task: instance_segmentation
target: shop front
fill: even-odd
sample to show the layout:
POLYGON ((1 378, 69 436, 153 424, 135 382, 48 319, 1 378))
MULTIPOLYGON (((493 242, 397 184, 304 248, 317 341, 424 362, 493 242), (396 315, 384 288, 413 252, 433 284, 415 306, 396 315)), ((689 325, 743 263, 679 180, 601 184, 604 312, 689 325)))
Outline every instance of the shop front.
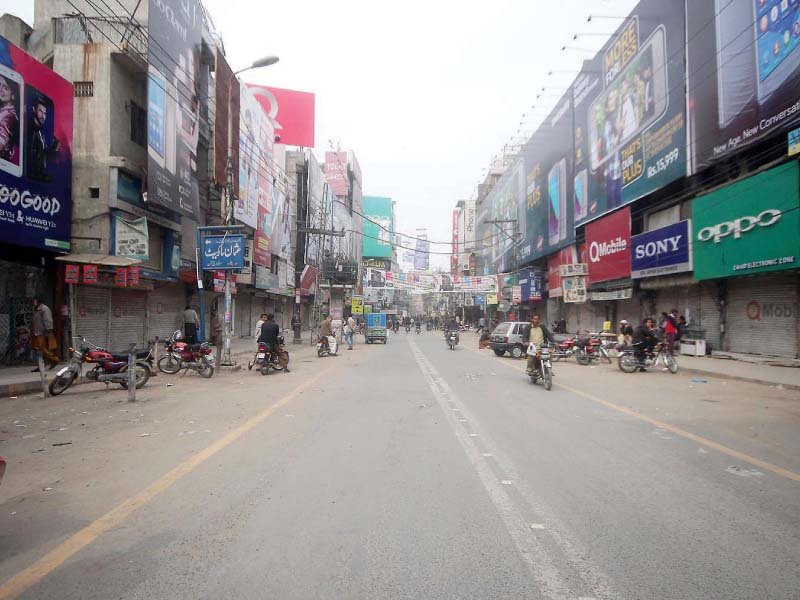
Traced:
POLYGON ((800 326, 800 199, 798 162, 790 162, 695 199, 692 204, 694 277, 714 291, 719 311, 720 349, 727 351, 796 358, 800 352, 799 332, 800 326))

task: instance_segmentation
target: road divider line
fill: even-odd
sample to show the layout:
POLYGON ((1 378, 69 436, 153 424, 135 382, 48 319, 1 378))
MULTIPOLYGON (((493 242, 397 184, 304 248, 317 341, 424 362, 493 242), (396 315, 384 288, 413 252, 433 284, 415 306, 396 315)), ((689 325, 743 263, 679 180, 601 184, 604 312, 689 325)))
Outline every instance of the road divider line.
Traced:
MULTIPOLYGON (((749 455, 699 435, 690 432, 681 428, 637 412, 631 409, 611 402, 568 385, 554 382, 555 386, 613 410, 665 430, 734 458, 796 482, 800 482, 800 474, 749 455)), ((525 369, 497 358, 500 363, 510 368, 523 372, 525 369)), ((466 349, 480 355, 479 350, 466 349)))
POLYGON ((238 427, 180 464, 138 493, 124 501, 107 513, 74 534, 46 554, 30 566, 13 576, 0 586, 0 600, 16 598, 55 570, 66 561, 108 531, 118 526, 134 512, 196 469, 210 458, 236 441, 290 402, 325 375, 332 369, 332 364, 296 387, 285 396, 238 427))

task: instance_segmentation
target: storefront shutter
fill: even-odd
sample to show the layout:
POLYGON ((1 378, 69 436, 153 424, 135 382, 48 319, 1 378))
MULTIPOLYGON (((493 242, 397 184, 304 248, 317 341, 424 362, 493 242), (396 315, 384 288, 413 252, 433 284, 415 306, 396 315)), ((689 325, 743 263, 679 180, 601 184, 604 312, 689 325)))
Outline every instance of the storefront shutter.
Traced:
POLYGON ((76 336, 82 336, 95 345, 108 348, 109 344, 109 311, 110 289, 80 285, 77 289, 76 316, 76 336))
POLYGON ((235 305, 235 314, 234 333, 239 337, 252 337, 259 314, 253 318, 253 307, 252 296, 249 292, 240 291, 234 299, 235 305))
POLYGON ((147 326, 147 338, 153 340, 156 336, 160 339, 168 339, 176 329, 183 329, 182 314, 185 307, 185 293, 183 284, 169 284, 155 289, 148 293, 147 302, 148 313, 147 326))
POLYGON ((798 302, 799 278, 797 274, 755 276, 730 280, 728 291, 727 331, 725 345, 726 351, 778 356, 790 358, 798 358, 798 302))
POLYGON ((689 303, 695 308, 689 315, 690 338, 694 330, 704 330, 705 341, 715 350, 720 350, 720 314, 717 299, 718 291, 715 281, 698 283, 689 303))
POLYGON ((111 294, 110 337, 110 349, 117 352, 126 351, 131 343, 136 344, 137 349, 146 347, 145 333, 146 311, 146 292, 122 289, 112 289, 111 294))

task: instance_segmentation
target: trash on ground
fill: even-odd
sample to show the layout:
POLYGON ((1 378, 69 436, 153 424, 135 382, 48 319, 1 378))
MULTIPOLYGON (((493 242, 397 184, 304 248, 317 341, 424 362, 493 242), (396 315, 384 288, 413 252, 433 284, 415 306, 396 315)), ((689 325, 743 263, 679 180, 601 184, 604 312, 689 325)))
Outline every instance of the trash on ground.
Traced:
POLYGON ((51 491, 54 489, 51 487, 47 487, 43 488, 43 491, 51 491))
POLYGON ((696 383, 707 383, 707 380, 702 378, 693 378, 692 377, 691 382, 696 383))
POLYGON ((138 437, 149 437, 150 435, 150 433, 143 433, 138 437))
POLYGON ((171 387, 175 384, 171 383, 167 383, 166 386, 167 387, 171 387))
POLYGON ((43 452, 47 449, 44 448, 42 448, 32 451, 32 453, 36 453, 43 452))
POLYGON ((64 442, 54 443, 51 445, 55 447, 62 446, 71 445, 73 442, 69 441, 71 442, 64 442))

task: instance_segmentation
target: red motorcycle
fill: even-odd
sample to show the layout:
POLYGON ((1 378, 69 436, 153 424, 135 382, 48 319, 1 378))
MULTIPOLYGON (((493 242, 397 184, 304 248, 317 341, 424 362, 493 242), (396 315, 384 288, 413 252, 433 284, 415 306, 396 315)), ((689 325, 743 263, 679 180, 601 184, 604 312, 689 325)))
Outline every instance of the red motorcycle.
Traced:
POLYGON ((165 340, 165 355, 159 358, 157 365, 159 370, 167 374, 175 374, 183 370, 187 373, 189 369, 196 371, 204 378, 209 378, 213 376, 215 368, 215 362, 211 346, 206 342, 191 344, 181 341, 182 335, 180 330, 176 330, 169 340, 165 340))
POLYGON ((577 337, 572 337, 564 340, 551 347, 550 355, 553 362, 556 362, 562 359, 567 359, 573 355, 577 350, 577 337))
MULTIPOLYGON (((97 365, 85 374, 87 380, 102 383, 116 383, 127 389, 129 380, 128 369, 128 353, 112 353, 88 341, 85 337, 81 337, 79 348, 70 348, 71 358, 70 363, 58 371, 49 385, 50 394, 54 396, 61 394, 80 378, 83 363, 97 365)), ((136 351, 134 376, 136 389, 143 387, 151 377, 152 361, 152 346, 146 350, 136 351)))
POLYGON ((575 354, 577 363, 584 366, 591 364, 590 362, 603 360, 609 364, 612 362, 609 352, 610 342, 596 334, 588 334, 588 337, 579 338, 576 344, 576 349, 575 354))

